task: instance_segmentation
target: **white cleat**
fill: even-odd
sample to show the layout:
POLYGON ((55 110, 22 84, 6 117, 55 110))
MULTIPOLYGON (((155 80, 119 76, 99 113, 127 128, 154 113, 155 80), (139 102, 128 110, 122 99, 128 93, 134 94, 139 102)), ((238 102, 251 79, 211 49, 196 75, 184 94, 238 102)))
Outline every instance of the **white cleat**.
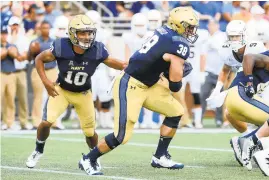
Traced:
POLYGON ((242 154, 243 165, 249 170, 252 170, 252 165, 251 161, 252 155, 253 155, 255 150, 257 147, 254 143, 251 137, 250 138, 246 138, 246 139, 243 145, 242 154))
POLYGON ((37 152, 39 151, 34 151, 28 158, 26 162, 26 166, 29 168, 34 168, 41 157, 42 157, 43 153, 37 152))
POLYGON ((104 174, 100 171, 101 169, 101 165, 97 163, 101 163, 99 162, 101 161, 97 162, 98 160, 95 162, 90 161, 90 159, 83 154, 81 159, 78 164, 80 169, 85 171, 88 175, 102 175, 104 174))
POLYGON ((175 162, 171 160, 171 157, 168 152, 167 154, 164 155, 159 158, 158 158, 153 155, 152 158, 151 162, 151 166, 155 168, 159 168, 176 169, 180 169, 184 168, 184 164, 175 162))
POLYGON ((234 155, 237 161, 240 165, 241 166, 243 166, 242 154, 242 150, 240 144, 239 140, 240 141, 241 141, 239 137, 234 137, 230 140, 230 144, 234 152, 234 155))
POLYGON ((269 149, 267 149, 265 150, 256 152, 253 157, 254 160, 262 172, 265 176, 269 176, 269 149))

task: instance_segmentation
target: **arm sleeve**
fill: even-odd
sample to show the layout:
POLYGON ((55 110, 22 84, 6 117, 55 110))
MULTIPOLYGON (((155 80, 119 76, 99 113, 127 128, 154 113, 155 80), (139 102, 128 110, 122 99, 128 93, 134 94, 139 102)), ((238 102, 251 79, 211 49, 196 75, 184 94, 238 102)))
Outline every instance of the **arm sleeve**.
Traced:
POLYGON ((61 39, 57 39, 54 41, 53 42, 50 47, 50 50, 55 57, 56 59, 56 57, 60 57, 61 55, 61 39))
POLYGON ((176 37, 172 37, 172 41, 171 45, 167 45, 167 48, 170 48, 166 52, 177 56, 185 60, 189 57, 190 52, 190 48, 188 44, 185 42, 181 41, 181 38, 183 37, 179 37, 175 36, 176 37))
POLYGON ((100 42, 98 45, 97 56, 98 59, 102 62, 106 59, 108 58, 109 54, 107 49, 104 44, 100 42))

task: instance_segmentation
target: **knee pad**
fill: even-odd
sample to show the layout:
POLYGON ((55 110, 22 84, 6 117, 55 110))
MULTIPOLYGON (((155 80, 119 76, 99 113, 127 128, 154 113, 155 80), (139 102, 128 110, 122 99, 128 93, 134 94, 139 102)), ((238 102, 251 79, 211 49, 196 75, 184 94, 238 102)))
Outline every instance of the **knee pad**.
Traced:
POLYGON ((197 105, 201 105, 200 94, 198 93, 194 93, 192 94, 194 99, 194 104, 197 105))
POLYGON ((111 104, 111 102, 109 101, 105 102, 102 102, 101 104, 101 108, 104 109, 109 109, 111 104))
POLYGON ((119 142, 114 135, 114 133, 112 133, 110 134, 106 136, 105 135, 105 139, 106 143, 111 150, 115 148, 119 145, 121 144, 119 142))
POLYGON ((84 128, 82 129, 85 136, 88 137, 93 137, 95 132, 94 129, 95 128, 84 128))
POLYGON ((182 116, 178 116, 174 117, 165 117, 164 122, 163 120, 163 125, 165 125, 171 128, 178 128, 178 125, 182 116))

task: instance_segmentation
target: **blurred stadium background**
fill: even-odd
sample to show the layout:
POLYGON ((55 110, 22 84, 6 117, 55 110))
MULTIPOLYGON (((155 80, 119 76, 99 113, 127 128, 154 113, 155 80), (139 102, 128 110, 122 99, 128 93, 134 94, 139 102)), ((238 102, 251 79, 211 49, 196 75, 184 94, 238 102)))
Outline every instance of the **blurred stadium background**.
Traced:
MULTIPOLYGON (((59 2, 47 1, 21 1, 15 2, 5 1, 1 1, 1 29, 7 29, 9 43, 16 44, 20 54, 27 54, 29 59, 17 63, 16 71, 10 73, 17 74, 16 85, 16 96, 10 102, 8 89, 1 93, 2 104, 2 112, 1 117, 2 130, 36 129, 41 119, 42 107, 46 99, 46 91, 39 80, 34 67, 33 62, 34 57, 41 51, 44 46, 40 47, 35 38, 45 36, 48 32, 51 39, 66 36, 68 20, 73 16, 82 13, 87 14, 91 9, 99 12, 95 19, 99 22, 98 26, 102 28, 106 33, 100 34, 99 37, 108 34, 104 41, 107 46, 112 56, 122 60, 128 59, 126 52, 126 48, 128 44, 124 38, 124 34, 132 31, 131 21, 133 16, 137 13, 142 13, 150 20, 148 12, 154 9, 158 10, 161 15, 161 23, 165 24, 169 12, 173 7, 184 6, 192 6, 199 14, 201 19, 199 28, 207 32, 207 37, 199 36, 206 41, 201 45, 208 47, 200 56, 201 71, 195 75, 199 80, 199 84, 200 88, 204 85, 207 73, 215 73, 214 80, 216 84, 218 71, 211 72, 212 68, 220 70, 221 62, 216 68, 214 62, 210 65, 210 58, 214 53, 211 47, 217 42, 214 36, 215 32, 225 36, 225 30, 226 26, 231 20, 236 19, 242 20, 248 24, 248 36, 249 40, 259 40, 264 42, 267 48, 269 48, 269 3, 265 1, 234 1, 230 2, 184 1, 112 1, 63 1, 59 2), (15 118, 11 113, 15 112, 7 108, 12 101, 16 102, 15 118), (42 27, 44 19, 49 25, 46 31, 47 25, 42 27), (100 20, 97 18, 100 14, 100 20)), ((189 114, 180 126, 191 128, 195 112, 193 93, 191 91, 191 86, 187 85, 181 94, 185 94, 186 107, 186 114, 189 114)), ((203 122, 205 128, 211 127, 228 128, 230 124, 223 119, 221 111, 215 119, 215 110, 207 110, 201 119, 208 120, 203 122)), ((62 115, 54 127, 55 129, 74 128, 79 128, 78 120, 74 111, 71 106, 68 111, 62 115)), ((149 117, 144 115, 142 110, 140 118, 137 128, 158 128, 162 118, 157 113, 150 116, 150 124, 143 124, 144 119, 149 117)), ((202 91, 201 102, 202 106, 206 106, 204 102, 215 85, 213 82, 213 87, 206 92, 202 91)), ((97 112, 102 110, 102 105, 97 98, 96 105, 97 112)), ((99 128, 113 128, 109 125, 99 123, 99 128)), ((109 72, 110 81, 116 72, 109 72)), ((47 71, 58 69, 54 66, 50 66, 47 71)), ((155 15, 152 21, 159 21, 157 15, 155 15)), ((109 102, 112 104, 109 111, 113 112, 113 102, 109 102)), ((221 57, 215 56, 216 61, 221 57)), ((225 87, 229 86, 229 80, 225 87)), ((8 83, 12 83, 11 78, 8 83)), ((94 16, 94 12, 90 15, 94 16)))

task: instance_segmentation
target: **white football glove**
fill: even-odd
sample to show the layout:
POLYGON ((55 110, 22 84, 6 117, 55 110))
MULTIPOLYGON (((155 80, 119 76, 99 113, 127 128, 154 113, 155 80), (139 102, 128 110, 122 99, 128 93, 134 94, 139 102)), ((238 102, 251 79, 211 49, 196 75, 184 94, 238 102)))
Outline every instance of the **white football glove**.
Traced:
POLYGON ((224 102, 225 98, 227 94, 227 91, 222 92, 222 93, 220 92, 223 86, 223 83, 219 81, 218 81, 216 86, 212 93, 211 93, 210 97, 206 99, 207 103, 207 107, 210 109, 214 109, 221 106, 224 102))

